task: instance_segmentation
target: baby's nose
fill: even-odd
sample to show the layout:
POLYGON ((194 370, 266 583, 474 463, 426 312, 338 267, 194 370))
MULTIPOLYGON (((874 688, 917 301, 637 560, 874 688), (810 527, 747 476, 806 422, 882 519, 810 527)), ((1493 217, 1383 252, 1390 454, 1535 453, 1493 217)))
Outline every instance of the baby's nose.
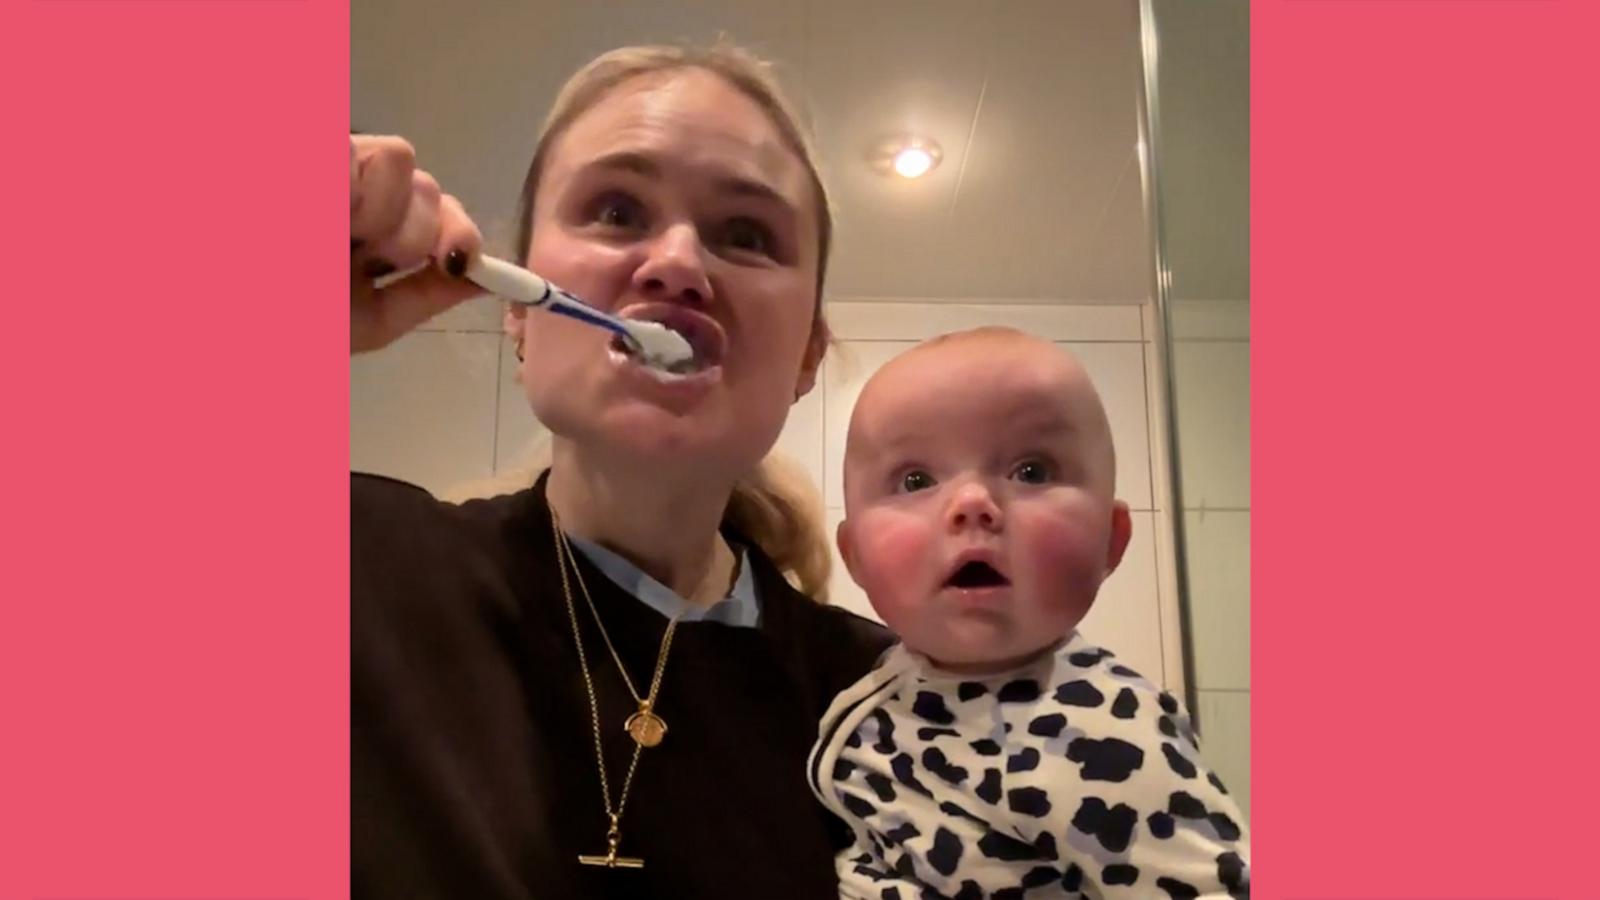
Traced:
POLYGON ((988 488, 980 482, 972 481, 958 487, 950 503, 947 514, 947 521, 952 532, 975 528, 997 532, 1002 526, 1002 512, 988 488))

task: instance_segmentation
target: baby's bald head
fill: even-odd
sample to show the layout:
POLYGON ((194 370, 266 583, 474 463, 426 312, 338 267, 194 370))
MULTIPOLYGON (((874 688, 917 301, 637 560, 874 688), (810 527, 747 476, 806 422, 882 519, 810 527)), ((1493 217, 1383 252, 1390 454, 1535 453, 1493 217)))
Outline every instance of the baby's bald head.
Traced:
POLYGON ((847 507, 854 485, 882 454, 922 439, 983 440, 1037 423, 1070 442, 1073 457, 1082 467, 1086 486, 1109 499, 1115 491, 1115 458, 1108 420, 1097 391, 1081 363, 1057 344, 1010 328, 989 326, 931 338, 888 362, 872 376, 862 390, 849 423, 844 470, 847 507))

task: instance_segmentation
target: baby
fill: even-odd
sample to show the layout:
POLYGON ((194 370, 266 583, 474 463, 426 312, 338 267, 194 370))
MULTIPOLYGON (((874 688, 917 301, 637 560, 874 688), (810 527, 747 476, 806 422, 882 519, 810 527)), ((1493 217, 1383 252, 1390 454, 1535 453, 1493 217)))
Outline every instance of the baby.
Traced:
POLYGON ((1248 896, 1248 838, 1238 808, 1200 759, 1189 719, 1174 699, 1074 631, 1129 544, 1132 524, 1126 503, 1114 499, 1115 461, 1108 422, 1097 394, 1081 365, 1053 344, 1009 329, 985 328, 930 340, 889 362, 864 387, 850 422, 844 468, 846 514, 836 537, 847 568, 886 624, 902 639, 868 676, 838 696, 824 717, 807 772, 817 797, 853 827, 855 843, 838 858, 841 896, 852 898, 995 897, 1183 898, 1248 896))

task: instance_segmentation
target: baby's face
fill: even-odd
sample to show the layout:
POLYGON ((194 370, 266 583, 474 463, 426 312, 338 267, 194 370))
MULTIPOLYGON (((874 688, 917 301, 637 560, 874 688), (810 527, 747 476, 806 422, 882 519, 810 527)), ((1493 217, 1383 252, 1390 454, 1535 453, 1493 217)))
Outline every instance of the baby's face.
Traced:
POLYGON ((1112 499, 1114 466, 1109 430, 1099 401, 1082 367, 1051 343, 1014 334, 976 334, 922 347, 889 363, 864 388, 852 419, 845 463, 846 518, 837 535, 848 568, 886 624, 910 647, 953 671, 980 673, 1022 663, 1068 634, 1088 612, 1100 585, 1119 560, 1130 534, 1127 506, 1112 499))

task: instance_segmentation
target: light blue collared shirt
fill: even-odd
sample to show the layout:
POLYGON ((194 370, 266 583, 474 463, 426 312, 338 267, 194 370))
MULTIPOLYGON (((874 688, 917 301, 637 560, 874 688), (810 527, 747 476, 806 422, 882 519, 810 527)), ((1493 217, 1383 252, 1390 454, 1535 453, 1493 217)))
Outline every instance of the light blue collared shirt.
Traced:
POLYGON ((738 547, 739 574, 728 596, 707 608, 693 605, 621 556, 595 543, 569 535, 568 540, 593 564, 618 586, 667 618, 678 617, 681 622, 716 622, 736 627, 757 627, 760 615, 760 607, 746 549, 738 547))

